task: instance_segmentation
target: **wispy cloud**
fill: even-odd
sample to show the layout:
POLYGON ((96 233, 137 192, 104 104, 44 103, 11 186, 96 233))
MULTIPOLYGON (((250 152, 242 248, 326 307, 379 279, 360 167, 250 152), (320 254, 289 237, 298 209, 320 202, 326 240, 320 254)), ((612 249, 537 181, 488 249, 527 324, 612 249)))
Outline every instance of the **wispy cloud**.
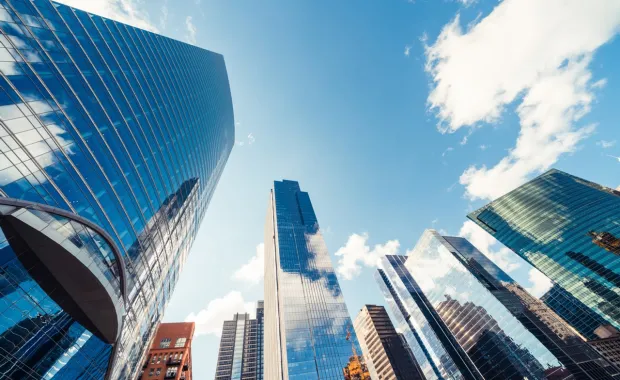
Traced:
POLYGON ((248 139, 248 144, 251 145, 255 142, 255 138, 253 134, 254 133, 250 133, 250 135, 249 133, 247 137, 248 139))
POLYGON ((479 146, 479 149, 483 151, 484 151, 490 147, 484 144, 483 144, 479 146))
POLYGON ((245 282, 251 285, 256 285, 263 279, 264 275, 264 245, 265 244, 261 243, 256 246, 256 250, 255 255, 251 257, 249 261, 240 268, 234 272, 233 277, 234 280, 245 282))
POLYGON ((158 30, 150 20, 147 12, 141 8, 141 2, 134 0, 90 0, 86 1, 82 0, 55 0, 61 3, 98 15, 117 21, 143 29, 157 32, 158 30))
POLYGON ((393 255, 398 253, 400 245, 399 240, 390 240, 383 244, 377 244, 371 249, 368 243, 369 237, 367 233, 362 234, 354 234, 350 235, 345 245, 336 251, 335 256, 340 257, 337 266, 336 271, 340 276, 346 280, 350 280, 357 276, 361 273, 362 267, 377 267, 380 258, 386 255, 393 255))
POLYGON ((245 302, 242 294, 238 291, 234 290, 222 297, 210 301, 206 307, 195 313, 190 313, 185 319, 186 322, 195 322, 195 336, 210 334, 219 337, 221 334, 224 321, 232 318, 235 313, 255 313, 255 303, 251 302, 245 302))
POLYGON ((161 10, 160 21, 160 27, 162 30, 166 30, 167 22, 169 14, 168 5, 168 1, 164 0, 164 2, 160 9, 161 10))
POLYGON ((616 34, 620 25, 620 2, 613 0, 594 0, 586 2, 567 2, 560 0, 504 0, 491 13, 464 31, 458 16, 445 27, 435 43, 427 47, 427 70, 433 79, 433 87, 428 98, 429 105, 440 120, 438 128, 443 133, 456 131, 464 127, 470 128, 480 122, 493 123, 500 121, 505 108, 516 100, 521 129, 515 145, 503 159, 493 166, 471 166, 460 176, 460 183, 466 187, 466 196, 471 199, 493 199, 520 185, 533 175, 545 170, 558 161, 561 155, 575 150, 579 142, 592 133, 595 125, 579 124, 580 119, 589 112, 597 90, 604 82, 593 82, 589 66, 593 52, 616 34))
POLYGON ((196 36, 197 30, 192 20, 192 16, 187 16, 185 21, 187 34, 186 32, 186 41, 191 44, 196 44, 196 36))
POLYGON ((617 162, 620 162, 620 157, 612 155, 607 155, 607 156, 615 159, 619 161, 617 162))
POLYGON ((454 148, 453 147, 449 147, 442 153, 442 157, 444 157, 450 152, 454 150, 454 148))
POLYGON ((596 144, 604 149, 607 149, 612 147, 616 145, 616 140, 606 141, 608 140, 601 140, 596 143, 596 144))
POLYGON ((407 45, 404 50, 404 55, 408 57, 410 55, 410 51, 412 47, 413 46, 407 45))

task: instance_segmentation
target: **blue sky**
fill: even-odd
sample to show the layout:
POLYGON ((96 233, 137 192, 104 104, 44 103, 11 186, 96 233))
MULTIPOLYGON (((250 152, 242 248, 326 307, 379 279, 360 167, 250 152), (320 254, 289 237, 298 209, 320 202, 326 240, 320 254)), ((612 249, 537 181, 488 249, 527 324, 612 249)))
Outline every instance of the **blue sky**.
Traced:
POLYGON ((610 187, 620 186, 620 109, 616 106, 620 95, 620 43, 616 36, 620 26, 620 4, 614 0, 573 1, 549 0, 465 0, 301 1, 279 0, 63 0, 69 4, 206 48, 223 54, 227 63, 237 124, 237 141, 165 316, 166 321, 196 320, 198 333, 193 344, 193 366, 196 379, 213 377, 222 320, 250 308, 262 295, 262 263, 260 254, 268 195, 273 180, 296 179, 312 200, 353 318, 364 303, 384 304, 372 276, 378 256, 388 253, 407 253, 427 227, 466 237, 525 286, 541 293, 547 281, 476 227, 466 222, 466 214, 552 166, 610 187))

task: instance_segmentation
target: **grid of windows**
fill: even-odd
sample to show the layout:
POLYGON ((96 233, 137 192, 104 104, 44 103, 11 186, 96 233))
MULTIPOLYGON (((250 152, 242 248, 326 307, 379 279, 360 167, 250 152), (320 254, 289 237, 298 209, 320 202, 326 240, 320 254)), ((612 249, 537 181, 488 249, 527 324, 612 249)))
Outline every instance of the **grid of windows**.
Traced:
POLYGON ((184 347, 187 340, 186 338, 178 338, 175 343, 175 346, 173 346, 177 348, 180 347, 184 347))
MULTIPOLYGON (((566 316, 583 335, 592 337, 592 321, 597 320, 587 315, 596 314, 615 327, 620 329, 620 295, 617 291, 620 283, 620 192, 579 178, 557 170, 551 170, 536 178, 469 215, 471 219, 554 281, 559 287, 590 310, 566 316), (588 321, 578 322, 578 315, 588 316, 588 321)), ((561 316, 571 309, 556 307, 557 303, 551 302, 550 306, 561 316)))
POLYGON ((166 348, 170 347, 171 342, 171 338, 162 338, 160 342, 160 348, 166 348))
MULTIPOLYGON (((58 330, 69 348, 92 356, 93 365, 81 367, 81 371, 97 378, 106 370, 111 354, 116 360, 109 376, 116 379, 135 377, 175 284, 199 225, 234 143, 234 122, 226 69, 221 55, 46 0, 0 0, 0 195, 54 206, 82 216, 104 229, 119 248, 126 270, 125 286, 127 298, 122 330, 114 348, 99 341, 82 327, 75 327, 70 317, 42 293, 36 302, 17 292, 2 298, 19 312, 32 310, 26 321, 15 323, 11 318, 0 319, 0 334, 19 327, 25 336, 38 336, 51 326, 38 320, 47 316, 58 323, 58 330), (79 339, 88 344, 72 346, 79 339)), ((37 362, 26 364, 18 361, 14 366, 37 378, 55 365, 51 354, 37 362)), ((8 267, 2 268, 13 271, 15 284, 33 287, 28 275, 8 267)), ((10 341, 0 337, 0 349, 10 341)), ((26 347, 28 339, 19 342, 26 347)))
POLYGON ((265 307, 267 324, 265 328, 265 377, 271 379, 342 379, 344 369, 352 355, 352 342, 357 345, 354 330, 339 285, 308 194, 301 191, 297 181, 275 181, 265 229, 265 307), (346 339, 350 333, 351 341, 346 339))
POLYGON ((618 377, 618 370, 591 348, 562 320, 538 299, 530 295, 465 239, 456 237, 444 237, 428 229, 408 256, 387 256, 382 259, 382 268, 377 279, 405 331, 412 330, 408 340, 413 341, 412 348, 428 378, 452 376, 478 379, 499 378, 525 378, 536 379, 559 378, 610 379, 618 377), (434 363, 434 375, 429 370, 427 362, 434 363), (409 323, 402 325, 402 318, 409 323))

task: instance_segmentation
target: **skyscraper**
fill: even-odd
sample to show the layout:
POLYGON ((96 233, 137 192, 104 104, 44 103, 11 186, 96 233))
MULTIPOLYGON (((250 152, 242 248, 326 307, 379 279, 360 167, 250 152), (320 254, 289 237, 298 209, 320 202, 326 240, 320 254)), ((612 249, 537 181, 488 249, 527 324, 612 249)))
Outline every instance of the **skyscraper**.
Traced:
POLYGON ((164 323, 160 324, 152 342, 150 350, 142 367, 140 379, 144 380, 156 378, 163 378, 167 380, 192 380, 192 364, 191 345, 196 325, 192 322, 184 322, 182 323, 164 323))
POLYGON ((555 283, 540 299, 543 302, 560 316, 586 339, 598 339, 596 331, 599 327, 607 325, 608 322, 601 316, 595 312, 555 283))
POLYGON ((257 306, 256 319, 250 319, 249 314, 235 314, 232 320, 224 322, 218 357, 215 380, 263 380, 263 327, 264 305, 263 301, 259 301, 257 306))
POLYGON ((234 143, 234 124, 232 103, 223 56, 46 0, 4 0, 0 1, 0 261, 0 378, 89 378, 134 379, 139 373, 143 360, 234 143))
POLYGON ((389 297, 400 299, 394 312, 410 322, 416 338, 409 346, 423 346, 425 351, 413 349, 420 362, 434 362, 435 377, 461 377, 470 379, 499 378, 505 379, 522 378, 536 379, 577 377, 582 378, 612 378, 613 372, 606 372, 610 365, 575 334, 568 336, 571 330, 556 316, 556 324, 541 322, 547 316, 526 304, 527 299, 507 288, 515 282, 464 239, 439 236, 435 231, 427 230, 409 256, 387 256, 381 260, 385 276, 380 276, 380 284, 389 297), (593 377, 587 376, 581 365, 593 373, 593 377), (564 328, 555 331, 551 328, 564 328))
POLYGON ((298 182, 284 180, 275 182, 269 198, 265 231, 265 379, 274 380, 291 379, 343 379, 343 367, 348 365, 354 347, 360 352, 350 318, 308 193, 301 191, 298 182))
MULTIPOLYGON (((620 283, 620 192, 579 178, 557 170, 551 170, 472 213, 468 217, 551 279, 562 289, 590 310, 587 314, 596 313, 615 328, 620 328, 620 295, 617 290, 620 283)), ((576 328, 589 325, 572 320, 576 328)), ((592 333, 589 328, 581 331, 586 335, 592 333)), ((562 309, 554 308, 563 317, 562 309)))
POLYGON ((354 327, 372 379, 397 380, 423 380, 424 378, 415 360, 410 354, 410 350, 405 341, 396 331, 384 307, 375 305, 365 305, 360 311, 354 321, 354 327))

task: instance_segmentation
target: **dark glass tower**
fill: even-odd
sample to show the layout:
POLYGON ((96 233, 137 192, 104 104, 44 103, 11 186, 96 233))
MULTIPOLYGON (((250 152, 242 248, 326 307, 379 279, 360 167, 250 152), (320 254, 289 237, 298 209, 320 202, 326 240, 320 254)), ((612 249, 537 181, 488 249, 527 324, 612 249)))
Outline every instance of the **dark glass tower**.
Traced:
POLYGON ((24 379, 135 378, 166 305, 234 143, 234 125, 232 103, 223 56, 46 0, 0 0, 0 377, 24 379))
POLYGON ((551 287, 540 299, 542 301, 559 315, 569 324, 583 336, 588 339, 597 339, 596 329, 600 327, 608 324, 606 320, 585 305, 574 297, 568 292, 556 284, 551 287))
POLYGON ((407 339, 426 376, 431 378, 500 379, 539 379, 554 378, 613 379, 615 369, 580 338, 560 319, 549 314, 550 309, 540 310, 541 303, 535 304, 509 277, 464 239, 439 236, 435 231, 427 230, 409 256, 387 256, 382 259, 382 269, 378 275, 379 283, 399 318, 407 339))
POLYGON ((277 180, 270 195, 265 231, 265 379, 278 380, 343 379, 343 367, 348 365, 354 348, 360 353, 351 321, 324 241, 308 193, 301 191, 298 182, 277 180))
MULTIPOLYGON (((579 178, 557 170, 551 170, 467 216, 551 279, 563 290, 590 310, 587 314, 596 314, 615 327, 620 328, 620 257, 620 192, 579 178)), ((592 333, 591 327, 581 329, 589 324, 572 320, 574 327, 587 337, 592 333)), ((549 303, 563 318, 564 310, 549 303)), ((575 315, 564 317, 570 321, 575 315)))
POLYGON ((263 380, 263 362, 264 302, 259 300, 256 313, 256 319, 250 319, 249 314, 235 314, 232 320, 224 322, 218 357, 215 380, 263 380))

